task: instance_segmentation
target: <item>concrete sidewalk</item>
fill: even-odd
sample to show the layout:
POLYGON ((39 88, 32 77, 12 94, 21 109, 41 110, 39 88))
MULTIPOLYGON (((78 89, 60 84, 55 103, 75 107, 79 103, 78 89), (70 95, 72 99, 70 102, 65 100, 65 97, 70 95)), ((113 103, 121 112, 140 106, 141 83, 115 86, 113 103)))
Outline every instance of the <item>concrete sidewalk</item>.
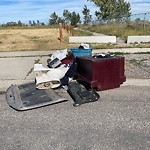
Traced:
MULTIPOLYGON (((30 57, 39 56, 45 56, 53 53, 57 50, 47 50, 45 51, 27 51, 11 52, 0 52, 0 58, 7 57, 28 57, 32 56, 30 57)), ((135 53, 146 52, 150 52, 150 48, 122 48, 120 49, 93 49, 93 53, 97 53, 108 52, 116 52, 131 53, 135 53)))
POLYGON ((146 52, 150 52, 150 48, 122 48, 120 49, 101 49, 93 50, 93 53, 104 52, 116 52, 129 53, 137 53, 146 52))
MULTIPOLYGON (((48 55, 53 53, 55 51, 53 50, 49 51, 30 51, 24 52, 26 51, 18 52, 0 52, 0 71, 1 69, 0 78, 0 91, 4 91, 12 84, 19 84, 27 82, 34 81, 35 79, 35 75, 33 71, 33 67, 36 61, 37 62, 42 63, 44 67, 47 67, 47 60, 49 57, 48 55)), ((128 52, 133 52, 131 53, 140 52, 150 52, 150 48, 144 49, 140 49, 135 48, 137 49, 109 49, 93 50, 93 53, 104 52, 128 52)), ((150 79, 127 79, 127 81, 121 86, 133 86, 131 85, 140 86, 150 86, 150 79)))

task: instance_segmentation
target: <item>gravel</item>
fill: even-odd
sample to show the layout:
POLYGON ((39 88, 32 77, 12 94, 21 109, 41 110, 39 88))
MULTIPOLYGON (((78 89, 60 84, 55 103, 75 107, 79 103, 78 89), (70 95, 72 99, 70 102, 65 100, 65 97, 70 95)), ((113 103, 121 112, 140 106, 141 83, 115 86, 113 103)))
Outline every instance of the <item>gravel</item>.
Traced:
POLYGON ((149 79, 150 77, 150 55, 148 54, 127 54, 129 55, 124 55, 125 59, 125 73, 127 78, 142 79, 149 79))

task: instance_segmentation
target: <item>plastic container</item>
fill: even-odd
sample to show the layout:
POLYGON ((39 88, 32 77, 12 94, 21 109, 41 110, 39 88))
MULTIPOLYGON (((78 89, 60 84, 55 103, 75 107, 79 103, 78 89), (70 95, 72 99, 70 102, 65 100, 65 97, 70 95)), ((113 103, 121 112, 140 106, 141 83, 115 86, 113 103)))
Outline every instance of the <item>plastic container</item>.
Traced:
POLYGON ((74 56, 74 57, 81 56, 91 56, 92 54, 92 48, 87 49, 76 47, 70 49, 74 56))
POLYGON ((124 57, 115 56, 107 58, 93 58, 92 56, 89 56, 85 57, 76 57, 77 67, 77 80, 88 88, 93 88, 97 90, 98 91, 106 90, 116 88, 121 86, 119 85, 126 81, 126 78, 124 72, 125 72, 124 67, 125 60, 124 57))

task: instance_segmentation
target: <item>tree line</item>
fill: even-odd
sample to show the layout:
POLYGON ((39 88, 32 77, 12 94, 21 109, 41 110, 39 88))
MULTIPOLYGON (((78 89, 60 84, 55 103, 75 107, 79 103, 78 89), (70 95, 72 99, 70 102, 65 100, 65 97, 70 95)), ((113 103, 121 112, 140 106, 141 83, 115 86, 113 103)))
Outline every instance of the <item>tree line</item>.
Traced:
POLYGON ((20 19, 18 22, 10 21, 12 22, 8 22, 5 24, 0 25, 3 26, 7 27, 8 25, 8 27, 12 26, 16 26, 20 27, 25 26, 45 26, 45 23, 44 22, 40 22, 39 20, 36 21, 32 20, 34 21, 28 20, 30 21, 26 24, 22 22, 21 21, 20 19))
MULTIPOLYGON (((97 11, 95 11, 95 15, 97 19, 97 20, 107 22, 117 22, 122 23, 120 22, 125 22, 129 21, 131 14, 131 10, 130 3, 125 1, 126 0, 86 0, 92 2, 100 9, 97 11)), ((64 10, 63 13, 63 17, 59 17, 55 12, 50 15, 49 23, 50 25, 54 25, 60 23, 68 23, 74 26, 75 26, 80 23, 81 23, 80 14, 75 12, 69 12, 68 10, 64 10)), ((83 24, 89 24, 92 20, 92 15, 90 14, 90 10, 85 4, 82 10, 83 18, 83 24)))
MULTIPOLYGON (((95 14, 96 20, 107 22, 126 22, 130 20, 131 12, 130 12, 131 10, 130 3, 125 1, 126 0, 86 0, 92 2, 98 7, 98 11, 95 11, 95 14)), ((66 9, 65 9, 62 14, 63 15, 62 17, 58 16, 56 12, 52 12, 54 13, 50 14, 50 18, 48 24, 51 25, 58 25, 59 23, 63 23, 73 25, 71 26, 76 26, 79 24, 81 24, 81 18, 80 14, 75 12, 76 11, 70 12, 66 9)), ((84 6, 82 10, 83 18, 83 24, 87 25, 88 24, 92 21, 92 16, 89 8, 85 5, 84 6)), ((37 22, 33 21, 29 21, 28 25, 31 26, 41 25, 45 25, 44 23, 40 23, 37 19, 37 22)), ((19 25, 17 26, 25 25, 19 21, 17 22, 19 23, 14 22, 10 22, 5 25, 7 25, 11 26, 12 25, 19 25)))

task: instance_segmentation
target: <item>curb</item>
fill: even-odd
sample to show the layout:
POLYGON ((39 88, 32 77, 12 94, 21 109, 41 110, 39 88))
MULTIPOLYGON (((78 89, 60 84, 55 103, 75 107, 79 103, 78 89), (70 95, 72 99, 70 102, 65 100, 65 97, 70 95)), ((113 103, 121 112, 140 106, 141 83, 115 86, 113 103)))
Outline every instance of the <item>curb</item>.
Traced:
POLYGON ((125 81, 121 86, 145 86, 150 87, 150 79, 126 79, 126 83, 125 81))

